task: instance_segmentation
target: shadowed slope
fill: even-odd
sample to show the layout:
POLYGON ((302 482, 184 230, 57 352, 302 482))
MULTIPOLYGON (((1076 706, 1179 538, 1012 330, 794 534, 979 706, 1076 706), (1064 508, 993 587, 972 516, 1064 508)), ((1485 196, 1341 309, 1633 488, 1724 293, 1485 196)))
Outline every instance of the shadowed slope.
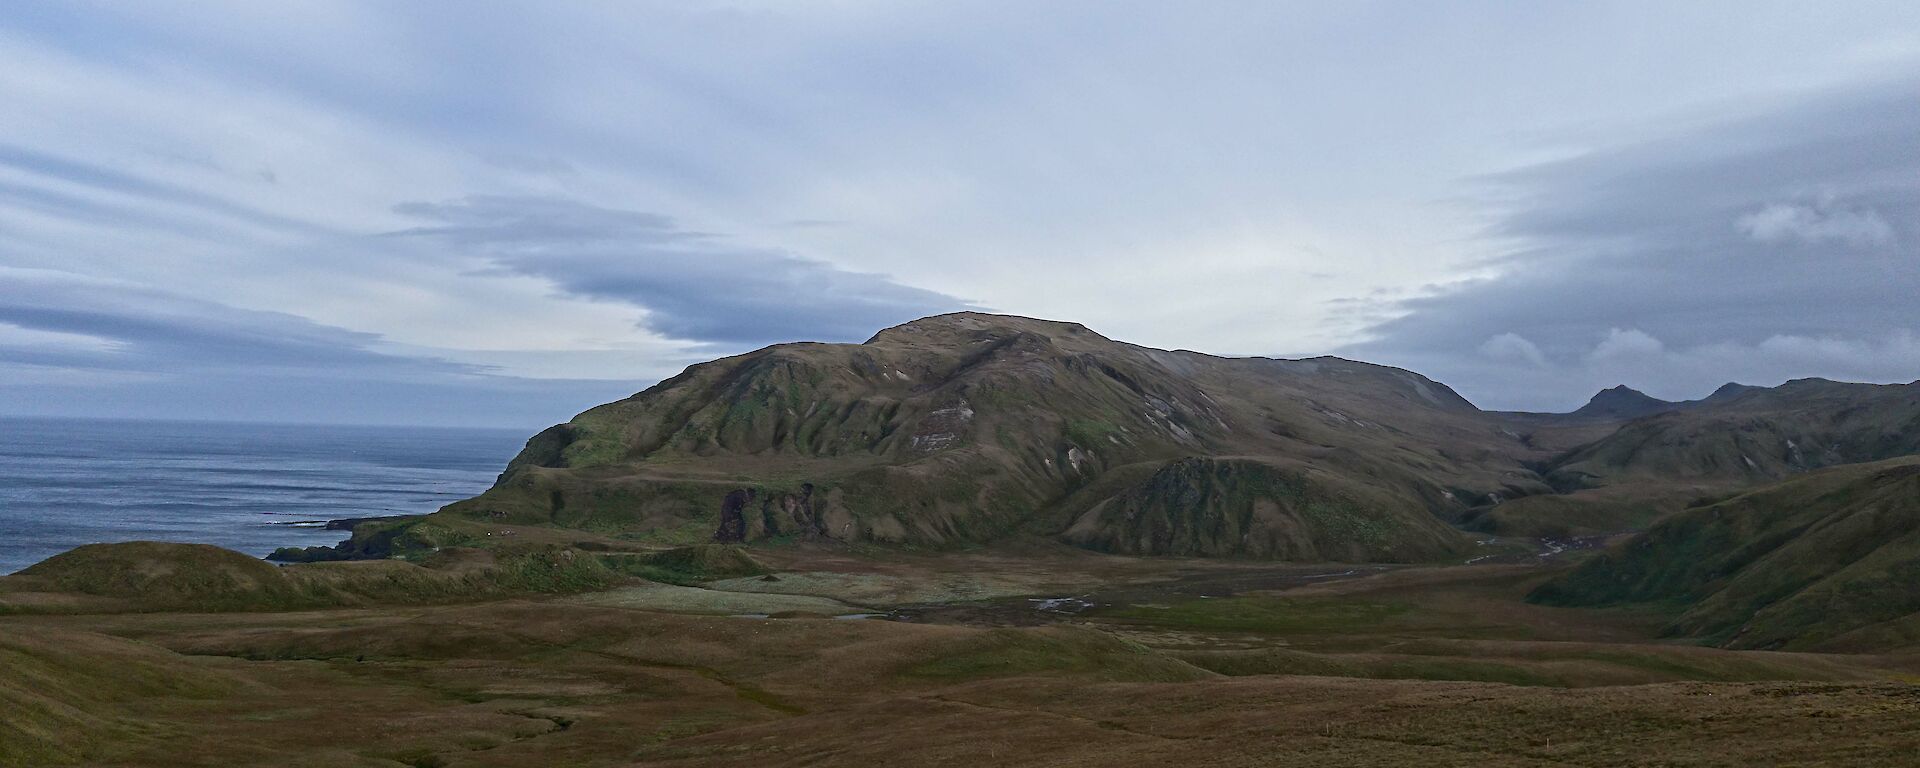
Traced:
POLYGON ((1907 458, 1827 470, 1678 514, 1533 593, 1532 600, 1569 605, 1598 605, 1627 602, 1670 601, 1688 606, 1668 631, 1744 648, 1893 647, 1920 644, 1920 594, 1912 587, 1920 576, 1920 459, 1907 458))

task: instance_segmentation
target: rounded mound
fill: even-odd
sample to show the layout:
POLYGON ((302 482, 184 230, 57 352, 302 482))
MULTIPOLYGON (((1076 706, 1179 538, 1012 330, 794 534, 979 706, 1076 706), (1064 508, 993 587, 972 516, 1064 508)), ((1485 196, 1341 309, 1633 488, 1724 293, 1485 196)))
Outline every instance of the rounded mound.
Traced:
POLYGON ((23 570, 20 575, 42 579, 68 591, 102 596, 134 599, 156 606, 217 603, 233 600, 251 600, 288 590, 286 579, 277 567, 249 556, 210 545, 143 541, 122 543, 85 545, 50 558, 23 570))

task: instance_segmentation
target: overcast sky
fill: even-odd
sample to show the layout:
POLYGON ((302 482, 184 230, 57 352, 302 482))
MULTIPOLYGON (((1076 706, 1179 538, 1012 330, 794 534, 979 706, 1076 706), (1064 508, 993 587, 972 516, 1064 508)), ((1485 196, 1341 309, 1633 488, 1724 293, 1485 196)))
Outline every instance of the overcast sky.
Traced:
POLYGON ((787 340, 855 341, 915 316, 971 308, 1078 321, 1123 341, 1225 354, 1339 355, 1419 369, 1487 408, 1565 410, 1617 382, 1681 400, 1729 380, 1768 385, 1801 375, 1903 383, 1920 375, 1920 6, 1905 2, 1475 3, 834 3, 18 2, 0 8, 0 413, 538 426, 637 390, 696 361, 787 340))

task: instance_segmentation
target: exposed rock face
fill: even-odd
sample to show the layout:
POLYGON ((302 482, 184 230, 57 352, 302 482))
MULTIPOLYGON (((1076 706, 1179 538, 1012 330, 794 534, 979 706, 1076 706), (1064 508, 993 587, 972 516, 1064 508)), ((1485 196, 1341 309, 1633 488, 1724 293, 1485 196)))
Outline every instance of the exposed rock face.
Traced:
POLYGON ((818 537, 826 534, 824 521, 814 508, 812 501, 814 485, 803 482, 798 493, 765 494, 748 487, 728 492, 721 502, 718 527, 713 536, 714 542, 737 543, 784 534, 798 534, 818 537))

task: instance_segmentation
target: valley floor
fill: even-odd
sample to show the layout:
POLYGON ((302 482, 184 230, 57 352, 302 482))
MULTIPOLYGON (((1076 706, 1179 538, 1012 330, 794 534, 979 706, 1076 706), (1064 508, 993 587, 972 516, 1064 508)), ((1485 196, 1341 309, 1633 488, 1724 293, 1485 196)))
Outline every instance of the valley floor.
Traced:
POLYGON ((682 587, 639 582, 585 595, 434 606, 279 613, 0 615, 0 764, 127 766, 882 766, 1376 765, 1573 766, 1893 765, 1920 762, 1920 657, 1726 651, 1660 640, 1658 612, 1541 607, 1520 598, 1552 569, 1554 560, 1444 567, 1285 566, 1099 556, 1071 551, 885 556, 796 548, 769 553, 777 574, 682 587))

